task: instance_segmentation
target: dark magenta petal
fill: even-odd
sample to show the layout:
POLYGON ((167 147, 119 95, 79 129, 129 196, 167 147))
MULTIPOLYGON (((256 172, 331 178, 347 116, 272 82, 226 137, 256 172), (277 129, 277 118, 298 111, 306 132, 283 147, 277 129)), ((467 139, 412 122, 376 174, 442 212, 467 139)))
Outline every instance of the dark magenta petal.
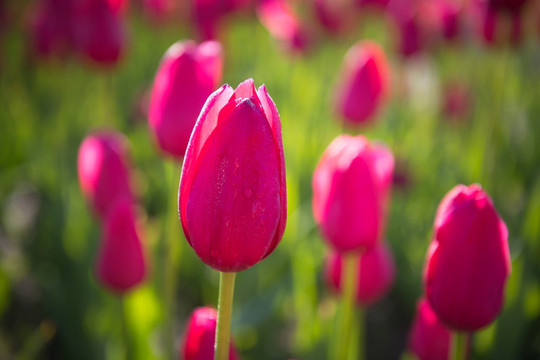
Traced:
POLYGON ((207 140, 197 160, 197 166, 193 180, 189 190, 185 211, 185 223, 189 231, 192 247, 205 263, 220 271, 240 271, 252 266, 264 257, 272 243, 280 217, 280 180, 279 176, 280 162, 272 131, 263 112, 248 99, 237 104, 231 112, 220 113, 217 127, 207 140))
POLYGON ((146 273, 146 263, 143 248, 136 226, 135 219, 132 208, 133 204, 131 200, 123 198, 118 200, 107 216, 104 227, 102 242, 97 260, 97 277, 102 284, 115 292, 122 293, 132 288, 142 282, 146 273))
POLYGON ((426 295, 436 313, 443 322, 452 328, 462 331, 475 331, 492 323, 502 308, 506 281, 511 271, 506 227, 497 213, 488 195, 477 185, 468 186, 458 185, 442 201, 436 216, 433 241, 427 258, 425 276, 426 295))
POLYGON ((409 337, 409 349, 421 360, 443 360, 448 359, 450 340, 450 330, 440 321, 427 300, 424 298, 417 303, 417 312, 409 337))

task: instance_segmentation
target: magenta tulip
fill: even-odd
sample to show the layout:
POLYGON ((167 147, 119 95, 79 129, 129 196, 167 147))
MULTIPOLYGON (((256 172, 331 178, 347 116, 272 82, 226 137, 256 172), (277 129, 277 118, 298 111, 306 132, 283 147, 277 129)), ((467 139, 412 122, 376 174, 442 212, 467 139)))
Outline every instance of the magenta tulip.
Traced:
POLYGON ((380 108, 389 91, 390 71, 384 52, 375 42, 369 41, 362 41, 353 46, 346 55, 336 93, 336 103, 337 111, 343 118, 347 122, 353 124, 362 124, 374 119, 377 112, 380 108))
POLYGON ((435 219, 433 239, 428 251, 424 279, 427 298, 441 321, 454 330, 465 331, 475 331, 490 324, 497 316, 503 306, 505 285, 511 270, 511 264, 507 239, 508 235, 506 226, 496 211, 488 194, 478 185, 465 186, 460 184, 451 190, 440 203, 435 219))
POLYGON ((77 46, 82 55, 95 62, 104 65, 112 65, 116 64, 124 51, 126 43, 126 36, 122 17, 118 10, 112 7, 110 2, 106 0, 84 0, 79 3, 78 14, 75 24, 75 29, 76 33, 75 37, 77 46))
MULTIPOLYGON (((360 258, 357 278, 358 280, 356 297, 356 301, 359 305, 368 306, 376 302, 386 294, 394 282, 395 276, 395 263, 390 249, 386 243, 382 242, 376 246, 358 255, 360 258)), ((329 286, 337 292, 341 292, 342 286, 342 271, 343 255, 337 252, 332 252, 327 259, 326 266, 326 280, 329 286)))
POLYGON ((222 52, 221 45, 215 41, 208 41, 198 45, 191 41, 174 43, 167 51, 163 57, 154 80, 149 107, 149 125, 161 149, 174 157, 179 158, 183 157, 193 128, 204 103, 210 94, 214 91, 221 80, 222 66, 222 52))
POLYGON ((91 135, 85 138, 80 147, 78 155, 78 172, 80 185, 82 192, 96 213, 103 219, 117 198, 123 197, 132 198, 127 160, 126 141, 122 135, 112 132, 104 132, 91 135))
POLYGON ((328 31, 332 33, 339 33, 352 27, 352 25, 358 23, 358 8, 356 5, 354 0, 343 0, 339 1, 333 0, 314 0, 313 3, 315 14, 320 24, 328 31))
POLYGON ((374 246, 380 241, 383 233, 385 212, 389 199, 389 193, 394 165, 394 158, 391 152, 386 146, 376 143, 370 144, 366 138, 359 136, 340 135, 327 148, 315 170, 313 178, 313 207, 314 217, 327 241, 339 252, 353 251, 374 246))
POLYGON ((143 281, 146 273, 146 265, 143 247, 136 224, 135 217, 133 211, 133 202, 128 198, 121 198, 115 203, 105 219, 103 238, 97 261, 96 271, 99 282, 111 290, 118 293, 123 293, 131 289, 143 281))
POLYGON ((426 299, 422 298, 417 305, 417 312, 409 337, 408 345, 409 349, 417 356, 419 360, 444 360, 448 359, 450 340, 450 330, 442 324, 426 299))
MULTIPOLYGON (((179 352, 179 358, 183 360, 214 360, 214 343, 217 319, 217 312, 214 308, 208 307, 200 307, 194 310, 188 322, 186 330, 179 352)), ((233 344, 231 340, 229 355, 229 360, 234 360, 239 359, 233 344)))
POLYGON ((236 90, 225 84, 209 97, 198 119, 190 139, 183 165, 179 190, 179 214, 187 240, 204 263, 215 269, 224 272, 237 272, 248 268, 261 261, 273 251, 282 238, 286 221, 286 190, 284 157, 279 116, 277 110, 264 85, 256 91, 253 80, 249 79, 240 84, 236 90))

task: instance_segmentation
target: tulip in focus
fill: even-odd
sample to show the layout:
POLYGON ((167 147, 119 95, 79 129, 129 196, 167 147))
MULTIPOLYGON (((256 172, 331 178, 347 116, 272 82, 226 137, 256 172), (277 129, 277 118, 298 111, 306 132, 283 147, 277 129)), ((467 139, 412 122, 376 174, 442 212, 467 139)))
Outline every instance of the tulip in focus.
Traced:
POLYGON ((161 149, 176 158, 183 157, 192 131, 198 116, 208 96, 214 91, 221 80, 222 66, 223 61, 221 44, 215 41, 208 41, 198 45, 191 41, 174 43, 167 51, 162 59, 155 77, 150 100, 149 111, 149 125, 161 149))
POLYGON ((375 42, 369 41, 362 41, 353 46, 346 55, 336 93, 336 105, 338 113, 350 124, 359 124, 366 123, 375 118, 376 113, 382 105, 389 92, 390 80, 390 69, 383 50, 375 42))
POLYGON ((285 169, 280 120, 277 110, 264 85, 256 91, 253 80, 249 79, 240 84, 235 91, 228 85, 224 85, 210 96, 204 106, 193 131, 187 150, 182 170, 179 191, 179 214, 187 241, 204 263, 221 272, 237 272, 249 268, 262 260, 272 252, 281 240, 286 224, 286 194, 285 169))
POLYGON ((114 202, 119 198, 127 198, 132 199, 133 197, 130 185, 130 178, 127 160, 126 141, 122 135, 114 132, 100 132, 86 137, 79 148, 78 159, 78 171, 80 186, 83 194, 99 217, 104 218, 114 202))
MULTIPOLYGON (((368 306, 376 302, 385 295, 392 285, 395 278, 395 263, 390 249, 387 244, 383 242, 368 250, 359 254, 360 259, 358 269, 356 292, 356 303, 362 306, 368 306)), ((341 293, 342 285, 342 266, 343 260, 342 255, 336 252, 332 252, 328 258, 326 264, 326 278, 327 282, 332 289, 341 293)))
POLYGON ((382 238, 394 166, 394 158, 392 152, 385 146, 379 143, 371 143, 363 136, 340 135, 330 144, 324 153, 315 170, 313 178, 313 210, 315 219, 327 241, 339 252, 359 250, 375 246, 382 238))
MULTIPOLYGON (((216 329, 217 316, 217 312, 214 308, 208 307, 200 307, 194 310, 188 322, 185 334, 179 350, 179 358, 183 360, 214 360, 214 341, 216 329)), ((229 360, 234 360, 239 359, 231 339, 229 354, 229 360)))
POLYGON ((451 331, 442 324, 426 299, 424 298, 418 302, 416 315, 409 337, 408 348, 421 360, 444 360, 448 359, 451 331))
POLYGON ((476 331, 492 323, 503 307, 505 285, 511 270, 511 265, 508 244, 508 232, 505 224, 498 214, 489 195, 477 184, 469 186, 459 185, 453 188, 443 199, 438 208, 434 225, 434 235, 428 251, 424 277, 426 295, 433 309, 443 323, 454 330, 468 332, 476 331))
POLYGON ((143 247, 136 224, 135 216, 133 210, 133 204, 130 199, 122 198, 117 201, 112 208, 105 219, 103 236, 101 246, 97 260, 96 273, 99 282, 108 288, 118 293, 124 293, 143 281, 146 273, 146 265, 143 247))

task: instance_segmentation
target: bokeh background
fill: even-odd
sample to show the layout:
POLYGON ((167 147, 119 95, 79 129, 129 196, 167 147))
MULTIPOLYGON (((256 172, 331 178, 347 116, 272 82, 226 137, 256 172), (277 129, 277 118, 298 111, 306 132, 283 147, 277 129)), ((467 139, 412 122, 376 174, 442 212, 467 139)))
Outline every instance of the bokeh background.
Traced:
MULTIPOLYGON (((508 228, 513 270, 507 286, 505 307, 497 322, 474 335, 471 359, 540 359, 540 25, 539 15, 531 28, 524 26, 520 41, 506 37, 488 44, 469 27, 458 38, 448 42, 434 30, 418 29, 428 41, 410 54, 398 51, 402 30, 386 18, 383 11, 365 11, 349 30, 331 35, 318 25, 311 1, 290 1, 301 24, 307 28, 311 39, 306 47, 292 48, 272 37, 251 8, 224 18, 217 35, 223 45, 225 57, 223 81, 234 86, 251 76, 257 85, 265 84, 281 115, 287 172, 288 222, 283 241, 268 259, 237 276, 232 330, 242 359, 328 359, 328 350, 338 301, 325 285, 322 271, 326 247, 313 220, 311 206, 311 177, 319 157, 333 138, 346 131, 386 142, 394 152, 397 161, 386 235, 397 262, 397 280, 388 295, 366 311, 366 352, 369 359, 395 359, 407 357, 406 344, 417 301, 422 293, 422 270, 437 204, 456 183, 480 183, 492 198, 508 228), (346 129, 331 104, 336 78, 347 50, 360 39, 374 39, 384 48, 392 68, 391 95, 370 126, 346 129)), ((0 30, 0 359, 125 359, 125 336, 129 337, 133 359, 166 359, 176 352, 189 314, 196 306, 217 304, 218 274, 202 263, 186 242, 177 217, 176 203, 181 164, 160 154, 149 131, 146 114, 149 89, 162 54, 175 40, 199 38, 186 3, 162 18, 149 17, 142 2, 132 1, 124 16, 128 38, 119 62, 105 66, 75 54, 54 54, 45 58, 32 50, 28 26, 30 1, 3 0, 0 30), (120 131, 128 138, 144 241, 150 255, 151 271, 145 283, 126 296, 124 309, 118 297, 99 286, 94 277, 94 261, 102 230, 81 194, 77 176, 77 150, 83 138, 92 131, 106 128, 120 131), (172 254, 173 271, 168 274, 162 262, 165 253, 172 254)), ((527 16, 536 14, 530 0, 527 16)))

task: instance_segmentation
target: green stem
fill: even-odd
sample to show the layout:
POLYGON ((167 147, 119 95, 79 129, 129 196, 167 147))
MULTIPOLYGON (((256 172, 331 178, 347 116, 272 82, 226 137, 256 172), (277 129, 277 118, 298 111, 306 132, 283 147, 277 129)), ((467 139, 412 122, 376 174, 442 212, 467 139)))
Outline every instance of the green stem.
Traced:
POLYGON ((338 353, 336 359, 341 360, 347 360, 349 356, 349 350, 350 344, 352 319, 353 319, 354 306, 358 268, 359 257, 357 253, 353 252, 348 252, 343 255, 342 281, 343 287, 342 307, 341 312, 339 328, 338 330, 341 335, 338 339, 339 345, 336 349, 338 353))
POLYGON ((218 303, 218 315, 216 327, 215 344, 215 351, 214 360, 228 360, 229 356, 230 327, 231 321, 232 309, 234 290, 234 285, 236 273, 234 272, 220 272, 220 279, 218 303))
POLYGON ((120 315, 121 319, 123 343, 124 343, 125 357, 126 360, 130 360, 134 359, 133 345, 129 330, 128 317, 125 294, 120 297, 120 315))
POLYGON ((468 334, 456 331, 452 333, 451 338, 451 342, 449 350, 449 360, 464 360, 468 357, 466 355, 467 349, 467 335, 468 334))

